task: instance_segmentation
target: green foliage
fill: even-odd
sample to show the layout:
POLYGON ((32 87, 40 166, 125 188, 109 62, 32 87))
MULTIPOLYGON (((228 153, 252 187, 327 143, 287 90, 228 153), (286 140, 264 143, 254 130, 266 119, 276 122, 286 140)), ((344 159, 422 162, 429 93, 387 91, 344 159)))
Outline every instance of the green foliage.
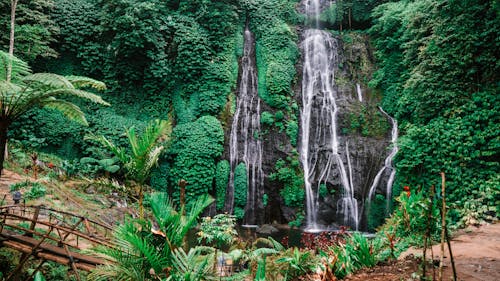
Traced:
POLYGON ((422 246, 424 241, 424 237, 429 226, 430 230, 430 239, 438 242, 440 230, 439 208, 437 205, 436 199, 434 199, 434 204, 430 207, 430 200, 431 200, 429 192, 418 192, 410 191, 411 195, 409 197, 406 192, 401 193, 396 199, 399 205, 392 215, 380 229, 380 235, 387 235, 395 237, 403 243, 410 246, 422 246), (431 212, 431 218, 429 222, 429 212, 431 212))
MULTIPOLYGON (((371 31, 380 65, 371 84, 384 91, 383 108, 396 117, 404 133, 400 140, 400 152, 397 156, 397 182, 407 181, 413 186, 423 186, 438 185, 439 179, 436 175, 441 171, 445 172, 447 180, 447 200, 458 210, 452 215, 455 220, 466 214, 466 202, 475 200, 481 197, 479 189, 495 182, 495 174, 497 174, 500 143, 498 139, 499 129, 496 125, 499 121, 498 83, 500 70, 497 60, 499 24, 494 1, 480 1, 473 4, 467 1, 420 0, 391 2, 378 6, 374 12, 374 24, 371 31)), ((481 218, 491 217, 491 213, 477 212, 481 218)), ((491 199, 487 205, 493 209, 496 199, 491 199)))
POLYGON ((265 126, 272 126, 274 122, 274 115, 271 113, 267 111, 265 111, 261 113, 260 120, 261 124, 263 124, 265 126))
POLYGON ((380 194, 376 194, 375 197, 370 203, 368 211, 368 230, 371 231, 375 231, 375 228, 383 224, 384 221, 386 216, 386 210, 387 202, 386 197, 380 194))
POLYGON ((286 263, 288 266, 285 273, 284 280, 292 280, 297 277, 303 275, 307 274, 311 272, 315 269, 316 265, 310 251, 302 251, 295 247, 288 250, 289 254, 285 253, 286 256, 276 260, 277 263, 286 263))
POLYGON ((277 181, 283 184, 283 189, 281 189, 280 194, 284 200, 286 206, 302 208, 304 204, 305 196, 303 177, 301 169, 300 162, 296 159, 292 159, 291 157, 286 160, 280 159, 276 162, 276 167, 275 165, 276 172, 270 175, 270 180, 277 181))
POLYGON ((32 184, 28 181, 22 181, 24 182, 20 182, 12 184, 9 187, 10 192, 16 191, 27 187, 31 185, 32 184))
MULTIPOLYGON (((50 11, 54 8, 54 1, 50 0, 32 0, 28 1, 18 1, 16 12, 15 39, 15 50, 14 54, 25 61, 32 63, 38 58, 56 57, 58 55, 51 45, 54 43, 59 31, 58 27, 50 15, 50 11)), ((9 45, 10 29, 10 21, 11 1, 0 1, 0 25, 4 31, 0 36, 0 45, 3 50, 7 50, 9 45)))
POLYGON ((43 275, 40 271, 37 271, 34 278, 34 281, 44 281, 46 280, 43 275))
POLYGON ((214 244, 217 248, 221 248, 225 246, 230 246, 233 241, 236 237, 238 233, 237 233, 235 228, 236 222, 236 217, 231 215, 225 214, 219 214, 213 217, 203 217, 200 226, 200 230, 197 234, 199 243, 204 243, 209 245, 214 244))
POLYGON ((335 276, 341 279, 350 274, 364 267, 373 267, 376 263, 376 259, 373 250, 373 244, 365 237, 361 234, 356 232, 346 238, 345 243, 341 243, 337 246, 333 246, 333 248, 329 249, 336 258, 336 260, 333 266, 335 276))
POLYGON ((221 156, 223 150, 224 134, 221 124, 215 117, 209 116, 204 116, 193 122, 178 125, 173 132, 173 139, 170 153, 174 160, 170 173, 170 182, 175 184, 181 179, 187 180, 188 184, 186 190, 186 202, 189 202, 201 195, 206 194, 211 190, 215 173, 216 165, 216 159, 221 156))
POLYGON ((299 130, 299 126, 297 121, 295 120, 288 120, 286 124, 286 133, 289 138, 291 144, 295 147, 297 144, 299 130))
MULTIPOLYGON (((161 142, 165 142, 169 139, 172 129, 171 122, 163 120, 154 120, 148 124, 141 136, 138 136, 134 127, 126 129, 126 135, 129 142, 130 150, 118 146, 103 136, 95 137, 97 136, 89 137, 98 141, 112 152, 119 161, 122 162, 127 171, 126 176, 130 179, 137 181, 140 185, 144 184, 150 173, 153 166, 157 164, 160 155, 164 148, 161 142)), ((110 164, 108 159, 105 159, 104 164, 110 164)), ((84 160, 90 158, 82 158, 82 162, 84 160)))
POLYGON ((31 182, 31 188, 26 192, 25 192, 23 196, 25 200, 29 201, 30 200, 34 200, 45 196, 46 194, 47 189, 46 188, 43 184, 37 182, 33 182, 32 184, 31 182))
POLYGON ((216 172, 216 179, 215 177, 216 185, 216 207, 218 211, 222 211, 224 208, 226 192, 226 189, 228 185, 230 172, 230 165, 228 161, 227 160, 223 160, 217 163, 216 172))
MULTIPOLYGON (((258 71, 258 87, 259 95, 269 106, 279 109, 286 110, 278 112, 275 121, 272 115, 263 112, 261 119, 262 124, 270 126, 276 121, 276 124, 280 130, 284 130, 285 126, 285 115, 289 115, 293 95, 292 86, 296 74, 295 65, 299 56, 299 51, 296 44, 298 38, 293 28, 288 24, 297 22, 298 17, 295 7, 295 1, 288 0, 282 1, 245 1, 241 4, 247 10, 250 21, 250 30, 256 34, 256 59, 258 71)), ((290 130, 293 131, 293 124, 290 130)))
POLYGON ((359 108, 354 109, 353 112, 349 114, 345 121, 344 128, 342 128, 343 133, 348 134, 357 134, 361 135, 365 137, 370 137, 381 138, 385 137, 390 127, 386 116, 383 115, 377 107, 373 106, 369 106, 369 107, 360 104, 359 108))
POLYGON ((88 275, 88 280, 157 280, 174 274, 183 273, 185 257, 179 256, 185 254, 182 250, 184 238, 189 230, 195 225, 198 217, 213 200, 207 196, 202 196, 196 199, 192 204, 186 215, 184 207, 177 211, 171 199, 164 193, 156 193, 151 195, 150 203, 153 216, 157 224, 153 224, 150 220, 129 220, 116 228, 113 234, 115 242, 120 245, 120 249, 115 249, 102 246, 94 249, 95 252, 115 262, 99 266, 88 275), (163 270, 168 267, 173 267, 172 273, 163 270))
POLYGON ((94 169, 98 171, 99 170, 110 173, 116 173, 120 168, 120 166, 115 163, 119 160, 116 158, 108 158, 102 159, 100 160, 89 157, 84 157, 80 159, 80 163, 83 164, 87 164, 91 165, 95 167, 94 169))
POLYGON ((369 22, 372 10, 379 4, 386 1, 376 0, 340 0, 332 3, 328 8, 323 11, 319 17, 319 20, 326 23, 330 27, 341 30, 345 28, 365 28, 369 26, 369 22))
POLYGON ((248 180, 246 166, 243 162, 237 165, 234 172, 234 213, 237 219, 242 219, 244 216, 247 199, 248 180))

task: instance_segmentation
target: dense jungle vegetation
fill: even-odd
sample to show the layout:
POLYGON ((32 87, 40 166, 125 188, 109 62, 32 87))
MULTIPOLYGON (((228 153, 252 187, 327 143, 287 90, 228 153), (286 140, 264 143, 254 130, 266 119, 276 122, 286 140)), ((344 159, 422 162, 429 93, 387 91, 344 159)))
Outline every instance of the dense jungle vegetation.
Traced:
MULTIPOLYGON (((300 80, 300 27, 306 21, 298 9, 298 0, 71 0, 0 0, 0 50, 5 52, 0 59, 0 121, 1 137, 8 142, 7 169, 30 167, 32 153, 70 177, 113 178, 126 184, 145 206, 159 224, 160 231, 174 242, 168 243, 142 230, 151 228, 151 222, 141 217, 118 228, 115 238, 128 246, 130 256, 113 257, 119 264, 88 275, 95 280, 205 280, 215 266, 218 249, 228 249, 235 244, 233 231, 224 236, 217 223, 233 230, 236 219, 242 218, 246 201, 247 172, 243 164, 235 170, 235 216, 219 217, 220 221, 202 222, 199 246, 186 251, 183 238, 198 216, 214 199, 217 210, 222 214, 230 166, 222 157, 234 111, 240 59, 243 51, 243 30, 247 24, 255 35, 259 94, 267 109, 260 118, 263 129, 285 132, 290 144, 296 149, 299 131, 298 119, 299 109, 295 90, 300 80), (53 105, 46 101, 28 104, 23 114, 11 119, 7 99, 9 91, 26 86, 30 73, 50 73, 65 77, 70 97, 61 105, 53 105), (18 1, 16 10, 13 79, 7 79, 11 15, 11 4, 18 1), (180 204, 179 180, 187 180, 186 198, 189 220, 183 221, 173 205, 180 204), (179 233, 169 228, 168 223, 177 223, 179 233), (165 193, 143 193, 143 187, 165 193), (199 263, 199 256, 208 257, 206 263, 199 263)), ((394 188, 394 213, 380 229, 374 242, 355 234, 344 239, 329 237, 331 243, 317 241, 302 249, 284 247, 272 239, 264 241, 266 248, 247 247, 245 252, 230 252, 233 260, 246 261, 249 267, 241 272, 257 280, 291 280, 312 273, 320 263, 340 279, 358 269, 393 257, 409 244, 421 245, 426 234, 430 187, 441 187, 440 171, 446 174, 446 198, 450 206, 448 220, 454 228, 485 221, 496 221, 500 212, 500 19, 500 3, 493 0, 399 0, 337 0, 321 14, 321 21, 327 28, 347 42, 358 35, 368 36, 376 61, 373 77, 366 77, 374 94, 382 96, 380 106, 398 120, 400 132, 394 188), (410 186, 411 194, 403 191, 403 186, 410 186), (394 244, 394 237, 400 237, 400 243, 394 244)), ((299 208, 304 205, 303 177, 295 150, 293 155, 277 161, 270 179, 283 186, 281 194, 286 205, 299 208)), ((60 91, 46 76, 39 84, 60 91)), ((437 238, 440 223, 436 223, 431 236, 437 238)), ((438 199, 430 210, 438 216, 438 199)), ((118 255, 101 249, 108 256, 118 255)), ((300 226, 301 218, 291 224, 300 226)))

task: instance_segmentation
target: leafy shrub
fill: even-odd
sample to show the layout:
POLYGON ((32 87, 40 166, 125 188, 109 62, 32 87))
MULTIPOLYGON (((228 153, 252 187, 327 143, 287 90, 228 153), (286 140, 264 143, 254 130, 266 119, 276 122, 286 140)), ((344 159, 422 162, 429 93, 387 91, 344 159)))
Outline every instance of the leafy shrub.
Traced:
POLYGON ((23 181, 25 182, 20 182, 12 184, 9 186, 10 192, 16 191, 29 186, 32 184, 28 181, 23 181))
MULTIPOLYGON (((186 202, 190 202, 196 197, 207 193, 212 187, 216 166, 215 160, 222 155, 223 149, 224 133, 221 124, 215 117, 209 116, 200 117, 197 121, 178 125, 173 132, 173 141, 170 153, 174 160, 170 171, 170 182, 176 185, 180 179, 185 179, 188 183, 186 191, 186 202)), ((179 194, 177 190, 174 195, 178 198, 179 194)))
POLYGON ((266 126, 272 126, 274 122, 274 118, 273 114, 272 114, 267 111, 265 111, 261 113, 260 120, 261 124, 265 125, 266 126))
POLYGON ((230 245, 238 234, 235 229, 236 217, 231 215, 225 214, 219 214, 213 217, 203 217, 200 226, 200 230, 197 234, 199 243, 203 243, 209 245, 214 245, 219 248, 230 245))
POLYGON ((270 177, 271 180, 278 181, 282 183, 284 187, 280 192, 280 194, 284 200, 286 205, 292 207, 303 207, 305 198, 304 184, 300 164, 298 160, 289 158, 288 161, 281 159, 277 161, 275 166, 276 172, 271 174, 270 177))
POLYGON ((228 185, 229 178, 230 172, 230 166, 228 161, 227 160, 223 160, 219 162, 218 163, 216 169, 216 179, 215 177, 216 185, 216 202, 217 210, 222 211, 224 208, 226 192, 226 189, 228 185))
POLYGON ((285 271, 284 280, 293 280, 299 276, 308 274, 314 270, 316 266, 316 262, 313 255, 310 251, 306 251, 300 250, 296 248, 289 249, 281 255, 285 255, 275 261, 278 263, 284 263, 288 265, 287 269, 285 271))
POLYGON ((242 162, 237 165, 234 172, 234 200, 235 198, 234 207, 234 215, 239 219, 243 219, 247 200, 247 191, 248 187, 247 176, 246 164, 242 162))
POLYGON ((24 198, 27 200, 32 200, 40 198, 45 196, 46 192, 46 187, 43 185, 37 182, 33 182, 32 184, 31 182, 31 188, 24 194, 24 198))

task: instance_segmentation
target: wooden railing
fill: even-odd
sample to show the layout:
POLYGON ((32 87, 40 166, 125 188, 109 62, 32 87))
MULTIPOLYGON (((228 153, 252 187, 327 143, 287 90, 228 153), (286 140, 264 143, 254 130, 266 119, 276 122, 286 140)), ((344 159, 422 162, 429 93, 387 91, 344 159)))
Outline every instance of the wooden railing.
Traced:
POLYGON ((7 276, 6 280, 18 279, 18 276, 27 260, 31 257, 37 258, 41 260, 34 273, 48 260, 71 266, 78 280, 80 280, 78 270, 90 270, 100 264, 105 264, 105 260, 80 252, 83 250, 98 245, 115 248, 116 247, 110 238, 112 231, 110 226, 92 220, 82 216, 42 206, 9 205, 0 207, 0 243, 4 246, 12 248, 22 252, 22 256, 16 268, 7 276))

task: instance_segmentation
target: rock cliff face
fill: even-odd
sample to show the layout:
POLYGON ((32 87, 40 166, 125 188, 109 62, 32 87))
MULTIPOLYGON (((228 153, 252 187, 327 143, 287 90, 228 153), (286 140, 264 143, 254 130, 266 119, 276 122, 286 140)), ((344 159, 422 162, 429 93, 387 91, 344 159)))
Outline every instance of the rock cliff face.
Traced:
MULTIPOLYGON (((325 227, 334 227, 338 225, 346 225, 363 230, 367 227, 367 207, 371 188, 373 193, 386 194, 386 186, 392 170, 388 167, 381 171, 390 152, 391 139, 389 118, 381 112, 377 106, 380 97, 368 89, 367 84, 371 77, 373 61, 367 37, 356 34, 349 34, 342 37, 330 35, 331 44, 335 44, 335 54, 331 66, 332 74, 328 83, 335 100, 335 105, 324 102, 324 89, 315 89, 311 101, 309 126, 308 151, 312 155, 309 160, 309 182, 312 192, 316 224, 325 227), (325 115, 325 111, 331 110, 336 107, 335 120, 325 115), (336 137, 331 134, 332 122, 336 123, 336 137), (332 154, 332 145, 336 138, 336 156, 332 154), (346 194, 346 181, 349 186, 351 195, 346 194), (374 181, 379 172, 379 181, 374 186, 374 181), (357 211, 353 215, 353 207, 357 211)), ((275 165, 278 160, 293 157, 297 158, 296 151, 303 151, 304 137, 304 125, 302 122, 297 142, 297 149, 293 147, 289 138, 283 130, 272 126, 259 128, 259 132, 252 132, 250 139, 258 140, 261 147, 260 164, 255 164, 261 169, 262 175, 261 187, 252 187, 249 174, 247 197, 257 190, 255 197, 247 198, 246 217, 243 221, 254 224, 260 224, 268 222, 286 222, 295 219, 297 209, 286 206, 280 195, 284 183, 271 180, 269 176, 275 172, 275 165), (264 193, 268 205, 264 207, 264 193)), ((249 135, 245 126, 228 128, 224 158, 231 161, 231 141, 238 147, 254 146, 243 135, 249 135), (240 136, 235 141, 233 134, 240 136)), ((302 60, 297 66, 299 77, 295 86, 295 100, 301 109, 299 119, 304 117, 304 83, 309 83, 303 71, 306 54, 302 43, 302 60)), ((261 101, 259 109, 246 109, 254 113, 267 111, 273 114, 277 111, 261 101)), ((237 94, 236 106, 242 98, 241 79, 240 88, 237 94)), ((301 30, 302 42, 308 39, 307 31, 301 30)), ((247 161, 249 157, 244 157, 240 150, 239 162, 247 161)), ((241 117, 234 113, 233 120, 241 117)), ((303 169, 305 159, 301 159, 303 169)), ((230 181, 229 191, 233 188, 230 181)), ((305 208, 307 214, 312 211, 305 208)))

